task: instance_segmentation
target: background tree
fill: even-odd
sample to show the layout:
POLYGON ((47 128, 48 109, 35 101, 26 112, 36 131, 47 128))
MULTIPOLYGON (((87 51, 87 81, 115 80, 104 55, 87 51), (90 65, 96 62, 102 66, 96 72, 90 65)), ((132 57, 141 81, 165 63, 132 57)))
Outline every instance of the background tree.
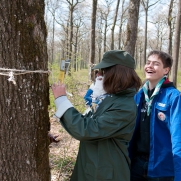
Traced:
POLYGON ((47 135, 49 128, 49 116, 48 112, 49 96, 49 91, 48 76, 47 72, 27 72, 30 71, 37 71, 41 70, 46 71, 48 62, 46 43, 46 29, 44 19, 44 0, 14 0, 12 1, 1 1, 0 6, 0 66, 1 70, 0 81, 0 98, 1 102, 0 111, 1 122, 0 127, 0 166, 0 180, 5 181, 49 181, 50 177, 49 160, 48 156, 49 150, 49 141, 47 135), (8 81, 5 75, 8 71, 4 71, 4 76, 2 73, 2 68, 10 69, 14 69, 16 85, 8 81))
MULTIPOLYGON (((96 36, 95 34, 96 20, 97 4, 97 0, 92 0, 92 9, 91 24, 91 32, 90 47, 90 57, 89 61, 91 65, 91 68, 95 62, 95 36, 96 36)), ((94 79, 94 75, 92 70, 91 73, 91 79, 94 79)))
POLYGON ((145 2, 145 0, 141 0, 141 3, 144 9, 145 13, 145 25, 144 32, 145 30, 144 43, 144 63, 146 63, 147 55, 146 56, 147 42, 147 30, 148 16, 148 11, 151 6, 153 6, 159 2, 161 0, 158 0, 152 4, 149 4, 150 0, 146 0, 145 2))
POLYGON ((80 41, 83 34, 82 32, 81 34, 81 27, 84 27, 84 23, 83 20, 82 15, 79 10, 78 12, 77 10, 76 17, 74 19, 74 25, 75 29, 74 40, 73 47, 74 45, 74 52, 73 56, 75 57, 73 59, 74 63, 73 61, 74 67, 74 71, 78 71, 79 66, 81 68, 79 64, 81 60, 79 60, 79 52, 81 51, 78 51, 79 47, 79 41, 80 41))
POLYGON ((173 30, 172 26, 173 27, 172 23, 173 17, 172 18, 173 4, 174 0, 170 0, 169 8, 168 15, 168 20, 167 18, 168 22, 167 20, 168 24, 168 31, 169 29, 168 38, 168 52, 171 56, 172 54, 172 42, 173 30))
MULTIPOLYGON (((148 33, 148 37, 151 37, 148 39, 148 43, 147 52, 149 49, 149 51, 154 49, 161 50, 165 49, 163 47, 167 46, 166 43, 165 43, 168 38, 168 34, 167 21, 167 14, 162 12, 161 12, 157 14, 156 14, 153 19, 152 26, 154 27, 155 31, 154 35, 153 33, 150 29, 147 33, 148 33)), ((164 51, 168 51, 166 50, 164 50, 164 51)), ((145 65, 145 62, 144 63, 145 65)))
POLYGON ((109 17, 111 9, 111 8, 113 1, 111 0, 110 1, 106 1, 104 6, 101 8, 100 9, 101 12, 103 17, 104 23, 103 38, 103 52, 106 52, 107 50, 107 46, 108 48, 107 43, 107 37, 108 27, 110 26, 109 19, 110 19, 109 17))
POLYGON ((143 36, 144 32, 139 28, 138 27, 138 31, 139 37, 138 35, 136 43, 135 56, 137 68, 142 69, 144 66, 145 65, 143 59, 143 55, 144 41, 143 43, 144 34, 143 36))
POLYGON ((177 86, 177 77, 178 65, 179 51, 180 45, 180 41, 181 25, 181 1, 179 0, 178 1, 178 10, 176 24, 176 29, 174 37, 174 41, 173 56, 173 65, 171 74, 171 78, 175 86, 177 86))
POLYGON ((124 17, 126 13, 127 8, 124 7, 125 3, 125 0, 123 0, 122 3, 121 9, 120 22, 119 26, 118 41, 118 49, 122 49, 123 45, 122 41, 122 37, 123 25, 125 21, 124 17))
POLYGON ((117 0, 116 11, 115 12, 114 19, 111 29, 111 50, 115 49, 114 48, 114 36, 115 32, 114 34, 117 19, 119 6, 120 2, 120 0, 117 0))
POLYGON ((72 57, 72 51, 73 37, 73 13, 75 9, 75 7, 76 7, 79 2, 80 4, 80 1, 79 0, 75 0, 75 3, 74 0, 65 0, 68 2, 69 6, 69 13, 70 21, 69 26, 70 24, 69 28, 70 26, 69 31, 69 55, 68 59, 70 59, 71 61, 72 57))
POLYGON ((51 51, 50 55, 51 53, 51 58, 49 60, 51 61, 48 61, 52 64, 54 60, 54 50, 55 46, 54 48, 55 38, 55 26, 56 16, 56 12, 59 7, 58 0, 57 0, 53 2, 51 1, 47 1, 47 7, 50 12, 51 12, 52 16, 52 37, 51 41, 52 39, 51 44, 51 51))
POLYGON ((97 35, 96 42, 98 49, 98 62, 100 62, 102 57, 102 53, 103 41, 103 27, 102 29, 103 25, 103 16, 102 11, 98 11, 99 15, 98 17, 97 15, 97 35))
POLYGON ((140 0, 130 0, 129 5, 129 14, 127 26, 127 36, 125 44, 125 50, 128 52, 134 57, 135 48, 137 36, 138 23, 139 13, 140 0))

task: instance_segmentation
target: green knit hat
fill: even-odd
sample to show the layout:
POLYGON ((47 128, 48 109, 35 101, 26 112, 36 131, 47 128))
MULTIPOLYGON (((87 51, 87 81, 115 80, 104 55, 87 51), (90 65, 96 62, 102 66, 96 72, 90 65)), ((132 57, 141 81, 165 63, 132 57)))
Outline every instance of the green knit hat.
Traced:
POLYGON ((118 64, 120 65, 134 69, 135 69, 135 61, 133 57, 127 52, 122 50, 110 50, 112 51, 107 51, 103 56, 102 61, 100 63, 93 67, 93 69, 101 69, 113 66, 118 64))

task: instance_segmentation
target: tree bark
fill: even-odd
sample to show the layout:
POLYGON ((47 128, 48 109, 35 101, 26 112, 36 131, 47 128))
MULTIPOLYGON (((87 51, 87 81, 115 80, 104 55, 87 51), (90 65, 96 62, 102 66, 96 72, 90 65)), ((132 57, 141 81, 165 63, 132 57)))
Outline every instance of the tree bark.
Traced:
POLYGON ((121 0, 117 0, 117 4, 114 18, 113 24, 111 30, 111 50, 115 49, 114 48, 114 32, 117 19, 118 12, 120 1, 121 0))
MULTIPOLYGON (((0 71, 1 75, 0 76, 0 118, 1 122, 0 127, 0 180, 5 181, 50 181, 49 155, 49 141, 48 137, 49 123, 48 107, 49 101, 49 90, 48 75, 46 72, 42 73, 37 73, 33 72, 29 73, 27 71, 41 70, 46 71, 48 68, 48 60, 46 42, 46 38, 47 34, 44 19, 44 0, 16 0, 10 1, 2 0, 0 4, 0 71), (8 81, 8 77, 2 74, 2 68, 11 69, 17 69, 14 76, 16 83, 16 85, 8 81), (24 74, 20 74, 21 70, 25 70, 24 74)), ((10 71, 5 71, 4 74, 8 72, 10 71)))
POLYGON ((173 4, 174 0, 170 0, 169 10, 168 15, 168 27, 169 31, 168 40, 168 52, 171 56, 172 54, 172 37, 173 33, 172 30, 173 32, 172 27, 172 22, 173 16, 172 18, 173 4))
MULTIPOLYGON (((74 19, 73 15, 75 8, 78 4, 79 2, 80 4, 79 0, 76 0, 74 4, 74 0, 65 0, 68 2, 69 6, 69 14, 70 20, 69 27, 66 28, 69 28, 69 44, 68 55, 68 59, 72 61, 74 60, 72 60, 73 58, 73 47, 72 49, 73 43, 73 37, 74 31, 73 33, 74 29, 73 22, 73 17, 74 19)), ((71 76, 71 68, 74 68, 74 64, 72 63, 70 67, 69 65, 69 76, 71 76)))
POLYGON ((144 40, 144 64, 146 64, 147 58, 146 52, 147 48, 147 29, 148 15, 148 9, 149 7, 148 6, 149 0, 148 0, 145 2, 142 0, 141 2, 144 8, 145 12, 145 25, 144 40))
POLYGON ((106 52, 107 50, 106 41, 107 43, 107 29, 108 25, 107 20, 107 15, 105 19, 104 32, 104 39, 103 43, 104 41, 103 46, 103 51, 106 52))
POLYGON ((121 49, 122 47, 121 42, 122 32, 123 20, 124 22, 123 18, 125 13, 124 6, 125 0, 122 1, 121 15, 119 28, 119 32, 118 43, 118 49, 121 49))
MULTIPOLYGON (((92 0, 92 9, 91 24, 91 36, 90 51, 90 57, 89 61, 91 65, 92 66, 95 62, 95 34, 96 20, 97 4, 97 0, 92 0)), ((91 72, 91 77, 92 81, 94 79, 93 72, 92 70, 91 72)))
POLYGON ((125 50, 131 54, 133 57, 134 55, 136 42, 137 36, 138 22, 139 12, 140 0, 130 0, 129 5, 129 14, 127 26, 127 36, 125 46, 125 50))
POLYGON ((181 1, 179 0, 178 3, 178 10, 176 23, 176 27, 174 39, 173 55, 173 65, 171 75, 171 79, 176 87, 177 85, 177 79, 178 65, 179 51, 180 41, 181 25, 181 1))

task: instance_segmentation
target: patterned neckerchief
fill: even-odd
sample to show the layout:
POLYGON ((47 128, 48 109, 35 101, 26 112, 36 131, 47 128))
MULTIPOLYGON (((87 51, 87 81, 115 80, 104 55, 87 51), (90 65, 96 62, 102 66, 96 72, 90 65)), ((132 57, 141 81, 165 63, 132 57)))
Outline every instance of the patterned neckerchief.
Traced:
POLYGON ((153 93, 149 99, 148 93, 149 85, 149 81, 145 81, 147 82, 143 85, 144 96, 145 94, 145 99, 148 105, 147 113, 148 117, 151 111, 151 108, 154 97, 158 94, 162 85, 166 78, 166 76, 164 76, 157 84, 153 93))

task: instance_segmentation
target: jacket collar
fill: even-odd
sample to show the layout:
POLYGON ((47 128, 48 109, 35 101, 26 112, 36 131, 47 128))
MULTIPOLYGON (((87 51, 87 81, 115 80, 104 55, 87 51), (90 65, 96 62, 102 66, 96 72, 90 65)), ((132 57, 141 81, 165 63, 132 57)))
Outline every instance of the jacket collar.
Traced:
POLYGON ((136 89, 134 88, 130 88, 125 90, 118 92, 120 93, 109 95, 111 96, 107 96, 102 102, 99 106, 94 115, 98 114, 103 110, 108 109, 106 108, 110 106, 110 102, 113 103, 114 101, 115 100, 121 96, 125 96, 129 97, 133 96, 132 97, 136 94, 136 89))
POLYGON ((125 90, 123 90, 115 94, 112 95, 114 96, 126 95, 125 94, 128 96, 134 96, 136 93, 136 89, 134 88, 129 88, 125 90))

